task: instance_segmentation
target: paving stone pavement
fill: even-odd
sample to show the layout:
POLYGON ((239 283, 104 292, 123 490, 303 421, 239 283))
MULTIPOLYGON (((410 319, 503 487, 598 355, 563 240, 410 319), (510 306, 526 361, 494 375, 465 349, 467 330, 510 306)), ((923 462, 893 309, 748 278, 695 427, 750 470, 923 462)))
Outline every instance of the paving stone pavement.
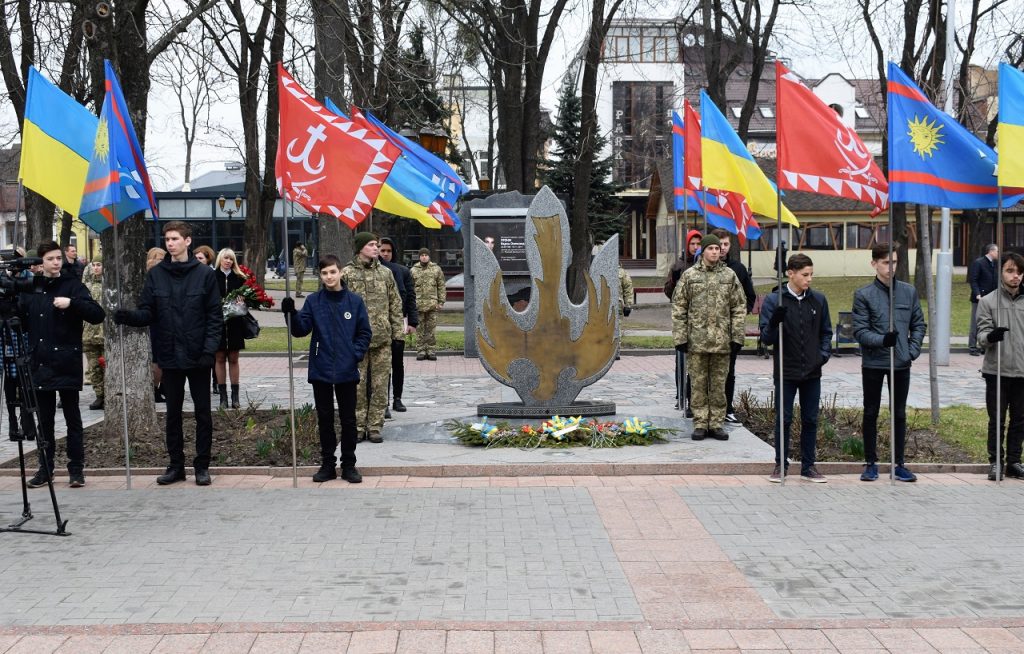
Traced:
POLYGON ((1024 561, 1021 557, 1019 530, 1024 521, 1023 484, 1016 481, 999 486, 890 486, 884 482, 856 487, 813 488, 796 482, 768 493, 752 488, 679 488, 680 494, 733 562, 747 577, 770 607, 781 617, 898 618, 1019 616, 1024 608, 1020 590, 1024 582, 1024 561))

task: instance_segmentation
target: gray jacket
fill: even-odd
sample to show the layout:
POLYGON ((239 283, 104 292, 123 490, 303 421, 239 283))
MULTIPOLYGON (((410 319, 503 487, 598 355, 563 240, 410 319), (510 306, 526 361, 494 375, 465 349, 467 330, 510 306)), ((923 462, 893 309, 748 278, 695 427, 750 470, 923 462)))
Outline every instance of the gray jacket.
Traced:
POLYGON ((997 375, 997 345, 988 342, 987 335, 997 326, 1008 327, 1009 331, 1004 335, 1001 351, 1001 372, 1004 377, 1024 378, 1024 294, 1019 293, 1014 298, 1002 287, 984 296, 979 302, 977 311, 978 343, 984 350, 984 358, 982 368, 984 374, 997 375))
MULTIPOLYGON (((876 278, 870 284, 855 291, 852 312, 854 336, 862 348, 862 367, 872 369, 888 369, 890 362, 889 349, 882 346, 884 336, 889 330, 889 289, 876 278)), ((906 369, 920 356, 926 325, 916 289, 908 283, 896 281, 894 289, 894 330, 899 333, 894 351, 894 369, 906 369)))

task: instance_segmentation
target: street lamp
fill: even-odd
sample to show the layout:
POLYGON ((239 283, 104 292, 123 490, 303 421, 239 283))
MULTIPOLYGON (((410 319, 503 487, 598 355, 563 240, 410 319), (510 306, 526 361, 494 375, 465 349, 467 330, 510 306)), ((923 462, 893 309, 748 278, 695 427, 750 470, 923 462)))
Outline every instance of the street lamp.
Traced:
POLYGON ((228 215, 228 241, 229 247, 231 242, 231 221, 234 214, 239 212, 241 208, 243 200, 240 196, 236 196, 234 200, 234 209, 229 208, 225 208, 226 202, 226 197, 222 194, 217 200, 220 210, 228 215))

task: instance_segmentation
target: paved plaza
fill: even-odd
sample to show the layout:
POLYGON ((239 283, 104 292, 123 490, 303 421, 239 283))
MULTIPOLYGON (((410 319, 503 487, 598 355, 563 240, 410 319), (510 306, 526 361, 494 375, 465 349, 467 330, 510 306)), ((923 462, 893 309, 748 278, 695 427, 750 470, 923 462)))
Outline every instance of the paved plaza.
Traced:
MULTIPOLYGON (((692 443, 681 434, 666 445, 554 456, 549 452, 469 450, 438 436, 444 417, 472 417, 477 402, 513 399, 472 361, 442 356, 438 362, 408 362, 407 411, 386 424, 382 446, 359 445, 360 466, 373 471, 360 486, 334 481, 316 486, 305 471, 294 489, 290 475, 218 473, 209 489, 187 483, 157 488, 151 474, 137 474, 130 492, 122 475, 89 474, 86 488, 71 491, 60 477, 56 489, 71 537, 0 533, 0 652, 157 652, 546 653, 1024 652, 1024 572, 1019 533, 1024 511, 1024 482, 992 483, 976 472, 923 473, 917 485, 863 484, 853 474, 830 474, 826 486, 792 479, 782 488, 759 475, 721 474, 729 464, 770 462, 771 449, 738 427, 728 443, 692 443), (640 467, 690 460, 695 474, 637 474, 640 467)), ((657 423, 687 425, 672 408, 672 356, 626 356, 585 396, 615 399, 621 414, 652 416, 657 423)), ((254 401, 287 403, 287 361, 280 357, 246 357, 242 363, 254 401)), ((953 354, 954 366, 939 370, 944 403, 981 403, 975 358, 953 354)), ((859 399, 858 358, 844 357, 828 364, 826 384, 852 405, 859 399)), ((770 388, 768 361, 744 356, 738 385, 759 394, 770 388)), ((18 477, 1 476, 0 524, 16 520, 22 504, 18 477)), ((54 521, 45 489, 29 491, 37 528, 51 528, 54 521)), ((918 366, 911 403, 927 405, 926 361, 918 366)), ((310 400, 301 367, 296 387, 299 403, 310 400)))

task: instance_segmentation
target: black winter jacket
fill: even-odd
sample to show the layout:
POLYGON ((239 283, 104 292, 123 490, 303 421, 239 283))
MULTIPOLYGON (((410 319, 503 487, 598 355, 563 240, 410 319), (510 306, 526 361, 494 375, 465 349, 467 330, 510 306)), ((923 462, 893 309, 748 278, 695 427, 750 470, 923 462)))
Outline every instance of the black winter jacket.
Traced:
POLYGON ((756 294, 749 272, 746 267, 742 262, 728 257, 725 262, 731 270, 735 273, 741 284, 745 296, 747 313, 751 312, 756 300, 756 294))
POLYGON ((389 269, 392 273, 402 301, 403 316, 406 317, 410 326, 415 327, 419 325, 418 316, 418 312, 416 301, 415 284, 411 272, 409 268, 401 264, 385 261, 382 257, 379 262, 389 269))
POLYGON ((190 255, 186 262, 174 262, 169 254, 148 272, 136 310, 129 311, 125 324, 136 326, 152 326, 154 348, 153 361, 163 369, 184 370, 198 367, 202 355, 214 356, 221 339, 223 324, 220 296, 213 270, 190 255))
MULTIPOLYGON (((831 341, 833 333, 828 304, 824 294, 808 288, 803 300, 798 300, 787 288, 783 291, 783 305, 787 310, 783 325, 783 379, 790 381, 800 381, 821 377, 821 368, 831 357, 831 341)), ((776 345, 778 340, 778 328, 771 328, 770 321, 778 304, 779 296, 777 286, 765 299, 762 305, 759 321, 761 339, 764 344, 776 345)), ((772 349, 774 358, 773 375, 778 375, 778 346, 772 349)))
POLYGON ((31 364, 34 383, 37 390, 51 391, 64 390, 81 390, 83 378, 82 351, 83 320, 92 324, 100 324, 104 319, 105 313, 101 306, 93 299, 84 285, 69 272, 63 272, 59 277, 45 278, 40 282, 43 293, 23 293, 18 296, 19 307, 26 329, 28 345, 31 352, 31 364), (68 297, 71 302, 68 308, 63 310, 54 307, 53 302, 55 297, 68 297))
POLYGON ((970 301, 973 303, 978 303, 978 296, 983 297, 996 289, 998 281, 997 262, 992 261, 986 256, 981 256, 972 262, 969 267, 967 280, 971 289, 970 301))
MULTIPOLYGON (((852 313, 854 336, 862 348, 862 367, 870 369, 888 369, 890 364, 890 349, 882 346, 885 333, 889 330, 889 289, 876 278, 869 284, 855 291, 852 313)), ((910 368, 913 361, 920 356, 926 329, 926 325, 916 289, 910 284, 897 281, 893 290, 894 298, 893 324, 898 336, 894 351, 894 369, 900 370, 910 368)))
POLYGON ((296 337, 302 337, 312 332, 309 353, 308 381, 334 384, 359 381, 358 365, 368 350, 372 334, 366 306, 360 296, 347 290, 343 285, 340 291, 333 292, 323 288, 307 298, 301 310, 291 318, 291 334, 296 337))

